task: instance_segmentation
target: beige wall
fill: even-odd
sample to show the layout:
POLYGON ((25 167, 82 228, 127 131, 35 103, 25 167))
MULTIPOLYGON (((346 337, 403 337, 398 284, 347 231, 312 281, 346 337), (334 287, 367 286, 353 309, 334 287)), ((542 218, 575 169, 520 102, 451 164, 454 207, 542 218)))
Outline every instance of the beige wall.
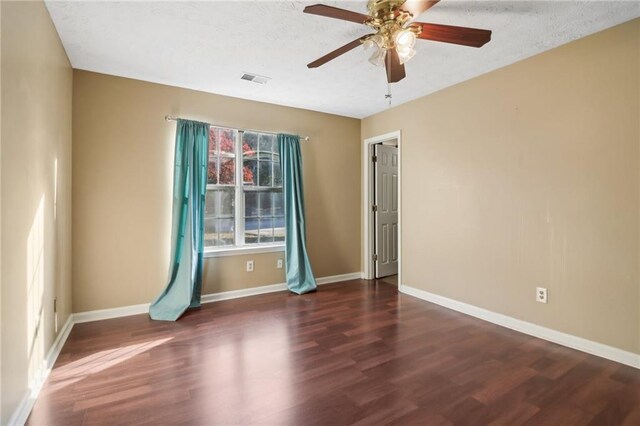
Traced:
MULTIPOLYGON (((172 167, 175 124, 163 121, 166 113, 238 128, 295 132, 311 136, 313 142, 303 143, 304 173, 309 251, 314 272, 319 277, 360 271, 360 177, 359 159, 360 121, 355 119, 238 99, 76 70, 74 76, 73 121, 73 167, 74 257, 73 268, 75 312, 151 302, 165 285, 168 273, 172 167)), ((206 260, 203 294, 284 282, 283 271, 276 269, 276 260, 282 253, 219 258, 206 260), (255 272, 245 273, 245 261, 255 259, 255 272)))
POLYGON ((58 323, 61 328, 71 312, 71 112, 72 69, 43 2, 13 2, 1 1, 2 108, 1 186, 2 198, 1 218, 2 270, 2 418, 0 422, 5 425, 21 399, 26 395, 27 389, 56 335, 53 308, 54 297, 58 299, 58 323), (56 188, 55 169, 56 159, 58 167, 56 188))
POLYGON ((629 351, 640 352, 639 283, 639 149, 640 131, 639 84, 640 20, 636 20, 362 120, 362 138, 402 129, 403 205, 402 265, 404 284, 629 351), (534 302, 535 286, 549 287, 549 305, 534 302))

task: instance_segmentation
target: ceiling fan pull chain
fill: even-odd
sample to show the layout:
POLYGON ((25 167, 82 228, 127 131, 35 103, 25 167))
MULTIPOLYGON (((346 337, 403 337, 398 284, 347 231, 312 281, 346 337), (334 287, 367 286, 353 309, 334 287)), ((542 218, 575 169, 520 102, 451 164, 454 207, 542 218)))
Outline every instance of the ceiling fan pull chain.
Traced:
POLYGON ((391 84, 389 83, 387 83, 388 88, 387 93, 386 95, 385 93, 385 99, 389 100, 388 101, 388 107, 391 108, 392 106, 392 101, 391 84))

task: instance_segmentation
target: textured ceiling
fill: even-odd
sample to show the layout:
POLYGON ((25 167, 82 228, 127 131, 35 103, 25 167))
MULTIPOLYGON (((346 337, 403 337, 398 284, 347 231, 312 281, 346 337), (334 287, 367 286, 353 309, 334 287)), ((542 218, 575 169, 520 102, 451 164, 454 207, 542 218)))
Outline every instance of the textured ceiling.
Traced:
MULTIPOLYGON (((366 13, 366 1, 319 1, 101 2, 90 1, 70 2, 47 1, 47 6, 74 68, 98 72, 237 97, 361 118, 389 108, 384 97, 387 87, 384 69, 370 65, 363 49, 359 48, 317 69, 307 70, 306 64, 332 50, 369 32, 366 26, 302 13, 307 4, 323 3, 366 13), (273 78, 265 86, 239 79, 245 71, 273 78)), ((406 64, 407 78, 391 87, 394 106, 425 95, 582 37, 640 16, 640 1, 467 1, 443 0, 420 17, 420 21, 473 27, 493 30, 492 42, 479 49, 418 40, 416 57, 406 64)))

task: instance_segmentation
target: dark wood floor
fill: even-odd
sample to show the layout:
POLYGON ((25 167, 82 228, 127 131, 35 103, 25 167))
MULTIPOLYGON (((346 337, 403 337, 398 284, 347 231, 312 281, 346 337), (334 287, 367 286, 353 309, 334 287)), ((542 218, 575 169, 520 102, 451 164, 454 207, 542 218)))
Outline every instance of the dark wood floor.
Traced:
POLYGON ((190 312, 176 323, 153 322, 144 315, 76 325, 36 403, 28 425, 151 424, 224 424, 323 425, 363 424, 436 425, 464 424, 469 425, 640 425, 640 371, 487 323, 399 293, 393 285, 380 281, 355 281, 346 283, 322 286, 318 292, 297 297, 283 292, 210 304, 190 312))

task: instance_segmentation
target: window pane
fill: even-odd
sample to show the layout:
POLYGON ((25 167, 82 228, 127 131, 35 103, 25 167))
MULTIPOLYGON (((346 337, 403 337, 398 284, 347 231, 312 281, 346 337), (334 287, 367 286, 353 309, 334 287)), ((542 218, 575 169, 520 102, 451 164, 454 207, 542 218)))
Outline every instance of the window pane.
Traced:
POLYGON ((284 214, 284 202, 283 193, 281 192, 274 192, 273 195, 273 215, 276 216, 283 216, 284 214))
POLYGON ((283 216, 279 216, 281 217, 275 217, 273 221, 274 225, 274 241, 277 242, 283 242, 285 239, 285 221, 283 216))
POLYGON ((217 154, 217 139, 216 134, 217 128, 213 127, 210 127, 209 132, 209 141, 208 145, 209 155, 210 158, 215 155, 217 154))
POLYGON ((207 190, 205 202, 205 230, 204 243, 205 247, 215 247, 226 246, 235 244, 235 208, 235 189, 221 189, 217 188, 207 190))
POLYGON ((276 190, 245 191, 245 215, 248 216, 245 220, 245 244, 260 244, 276 242, 283 242, 285 237, 284 222, 283 196, 281 191, 276 190))
POLYGON ((208 170, 207 177, 208 175, 207 183, 210 184, 214 184, 214 185, 218 183, 217 164, 217 162, 216 157, 209 159, 208 170))
POLYGON ((278 162, 274 162, 273 174, 274 184, 275 187, 282 187, 282 175, 280 165, 278 162))
POLYGON ((216 226, 218 234, 218 245, 223 246, 234 245, 235 241, 235 234, 234 219, 217 219, 216 226))
POLYGON ((207 215, 205 218, 205 224, 204 247, 211 247, 216 246, 217 236, 215 229, 215 225, 216 219, 207 215))
POLYGON ((273 219, 260 219, 260 235, 259 242, 262 243, 273 242, 273 219))
POLYGON ((263 153, 268 153, 269 155, 268 159, 271 159, 271 155, 273 151, 273 147, 275 135, 265 134, 259 134, 259 150, 261 154, 261 159, 263 153))
POLYGON ((249 186, 255 186, 257 183, 257 160, 244 160, 243 165, 243 184, 249 186))
POLYGON ((215 213, 218 218, 233 218, 235 214, 234 208, 235 206, 235 195, 233 190, 219 190, 219 196, 216 200, 217 205, 216 208, 215 213))
POLYGON ((208 189, 206 194, 205 207, 205 215, 217 218, 230 218, 234 216, 235 196, 233 189, 208 189))
POLYGON ((259 178, 258 185, 263 187, 266 186, 271 186, 271 180, 272 166, 271 168, 272 162, 270 161, 259 161, 259 171, 258 169, 259 178))
POLYGON ((253 132, 243 132, 243 154, 246 156, 254 156, 258 149, 258 134, 253 132))
POLYGON ((220 171, 219 184, 228 185, 235 185, 235 159, 231 158, 220 158, 220 171))
POLYGON ((269 217, 273 215, 272 202, 272 192, 259 192, 260 199, 259 216, 262 217, 269 217))
POLYGON ((259 193, 255 192, 245 192, 245 217, 258 217, 258 201, 259 193))
POLYGON ((220 128, 219 131, 219 142, 220 152, 223 154, 235 154, 235 147, 237 134, 237 130, 228 129, 224 129, 220 128))
POLYGON ((215 217, 216 213, 216 207, 218 203, 218 192, 215 190, 207 190, 205 198, 205 217, 215 217))
POLYGON ((258 236, 259 230, 259 219, 247 219, 245 222, 245 244, 255 244, 259 242, 258 236))

